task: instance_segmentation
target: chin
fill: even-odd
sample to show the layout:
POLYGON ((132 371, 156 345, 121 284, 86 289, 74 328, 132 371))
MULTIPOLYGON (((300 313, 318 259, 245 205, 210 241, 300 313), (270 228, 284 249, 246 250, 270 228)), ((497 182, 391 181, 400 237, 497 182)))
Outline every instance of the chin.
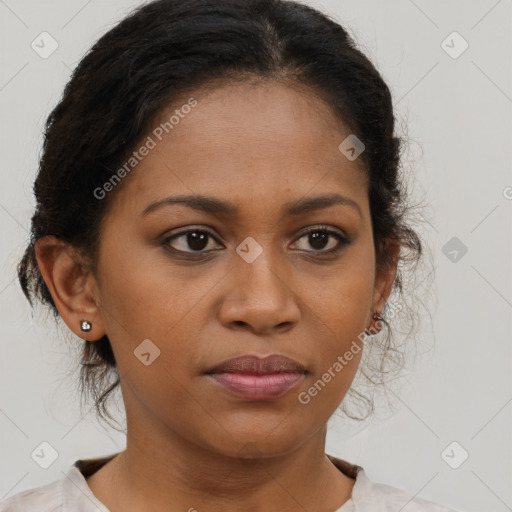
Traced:
POLYGON ((293 437, 285 429, 277 428, 274 423, 273 428, 263 430, 245 429, 244 431, 230 430, 231 435, 227 433, 220 439, 210 439, 204 440, 210 449, 214 450, 221 455, 250 460, 283 456, 299 447, 299 446, 308 439, 305 433, 303 437, 293 437))

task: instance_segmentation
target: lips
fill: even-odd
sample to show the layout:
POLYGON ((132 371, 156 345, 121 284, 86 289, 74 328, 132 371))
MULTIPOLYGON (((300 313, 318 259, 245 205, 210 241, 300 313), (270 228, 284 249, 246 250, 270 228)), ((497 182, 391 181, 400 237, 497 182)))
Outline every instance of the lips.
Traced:
POLYGON ((238 373, 258 375, 281 373, 306 373, 305 367, 297 361, 282 355, 274 354, 263 358, 255 356, 247 355, 229 359, 210 369, 206 373, 210 374, 217 373, 238 373))
POLYGON ((207 371, 206 375, 217 385, 232 395, 249 400, 271 400, 283 396, 300 383, 304 379, 307 372, 304 366, 296 360, 277 354, 263 358, 252 356, 243 356, 227 360, 207 371))

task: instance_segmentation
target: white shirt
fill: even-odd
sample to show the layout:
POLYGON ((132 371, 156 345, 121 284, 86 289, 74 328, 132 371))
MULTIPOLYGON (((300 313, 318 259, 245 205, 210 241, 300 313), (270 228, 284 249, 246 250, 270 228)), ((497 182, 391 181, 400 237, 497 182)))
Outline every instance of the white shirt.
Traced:
MULTIPOLYGON (((62 478, 51 483, 20 492, 8 498, 0 503, 0 512, 110 512, 108 508, 95 497, 88 485, 84 475, 78 467, 82 461, 78 460, 70 467, 62 478)), ((383 484, 374 482, 369 479, 361 466, 353 465, 329 455, 328 456, 339 469, 344 468, 342 472, 355 474, 356 481, 352 489, 351 498, 334 512, 457 512, 454 510, 410 495, 402 490, 383 484), (346 470, 351 465, 351 471, 346 470)))

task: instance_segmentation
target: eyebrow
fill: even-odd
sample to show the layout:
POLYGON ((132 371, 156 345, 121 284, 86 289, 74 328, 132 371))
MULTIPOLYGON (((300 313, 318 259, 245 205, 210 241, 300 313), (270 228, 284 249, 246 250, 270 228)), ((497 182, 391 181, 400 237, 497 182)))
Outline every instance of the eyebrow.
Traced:
MULTIPOLYGON (((235 215, 239 212, 239 208, 231 202, 212 197, 199 195, 179 195, 181 196, 169 197, 150 203, 139 215, 144 216, 161 207, 179 204, 182 204, 192 209, 213 214, 224 214, 235 215)), ((296 216, 316 210, 323 209, 339 204, 349 206, 355 209, 362 218, 362 212, 360 206, 353 200, 345 196, 338 194, 329 194, 315 197, 303 198, 297 201, 293 201, 285 204, 283 208, 285 214, 296 216)))

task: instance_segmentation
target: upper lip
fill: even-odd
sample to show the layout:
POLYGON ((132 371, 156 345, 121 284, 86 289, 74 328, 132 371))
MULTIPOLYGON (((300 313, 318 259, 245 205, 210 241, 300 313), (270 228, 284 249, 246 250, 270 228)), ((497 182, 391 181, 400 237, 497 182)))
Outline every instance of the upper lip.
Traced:
POLYGON ((299 373, 306 373, 306 368, 299 362, 291 358, 278 354, 273 354, 265 357, 261 357, 252 355, 248 355, 232 358, 224 361, 208 370, 206 373, 234 373, 263 374, 268 374, 288 372, 299 373))

